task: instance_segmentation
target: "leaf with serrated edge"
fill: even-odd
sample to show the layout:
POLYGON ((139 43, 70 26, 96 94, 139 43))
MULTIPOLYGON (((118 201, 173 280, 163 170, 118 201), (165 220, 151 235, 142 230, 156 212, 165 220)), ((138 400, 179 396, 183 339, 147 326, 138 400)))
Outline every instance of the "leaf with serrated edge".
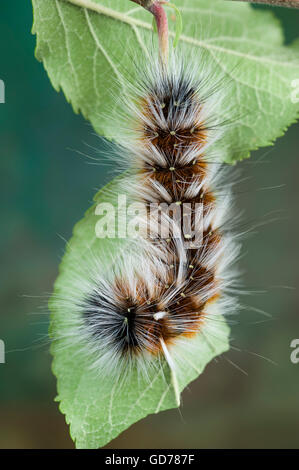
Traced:
MULTIPOLYGON (((227 129, 227 138, 230 143, 231 153, 222 155, 226 162, 232 162, 247 156, 249 151, 273 143, 298 116, 299 104, 291 101, 292 81, 299 77, 299 42, 287 47, 283 46, 283 37, 279 23, 272 13, 253 10, 250 5, 220 0, 175 0, 182 13, 184 30, 179 42, 190 51, 188 56, 195 60, 201 47, 207 52, 216 69, 231 80, 229 101, 236 107, 236 115, 240 116, 236 125, 227 129)), ((99 134, 117 140, 115 125, 111 126, 110 117, 118 102, 117 95, 124 91, 117 83, 124 70, 129 70, 133 81, 135 72, 132 61, 138 50, 146 54, 145 44, 152 34, 152 19, 150 14, 128 0, 33 0, 34 20, 33 31, 37 36, 36 58, 42 61, 56 90, 62 89, 76 112, 80 111, 92 124, 99 134)), ((171 35, 175 37, 175 26, 170 19, 171 35)))
MULTIPOLYGON (((61 412, 65 414, 67 423, 70 424, 70 433, 78 448, 97 448, 103 446, 132 424, 149 414, 179 406, 170 370, 166 362, 159 373, 150 371, 148 377, 144 378, 133 371, 129 381, 118 382, 108 377, 100 377, 95 370, 91 370, 85 356, 79 355, 76 346, 63 348, 59 341, 52 343, 51 350, 53 357, 53 371, 57 378, 58 398, 61 412)), ((85 216, 75 227, 73 236, 68 245, 60 267, 60 273, 56 282, 53 296, 50 301, 51 319, 50 334, 54 337, 60 337, 65 310, 59 308, 59 298, 65 298, 68 294, 68 285, 73 282, 73 271, 72 267, 80 263, 80 258, 84 259, 86 253, 107 253, 107 259, 101 258, 103 266, 109 265, 108 253, 113 252, 114 256, 126 241, 121 242, 115 239, 96 239, 94 228, 98 218, 95 214, 95 205, 108 200, 114 203, 111 193, 117 194, 118 178, 97 194, 94 205, 87 212, 85 216)), ((224 320, 217 316, 217 321, 208 320, 205 329, 195 337, 188 340, 188 349, 185 344, 173 346, 175 354, 181 361, 175 359, 177 371, 177 379, 180 392, 201 373, 208 362, 229 348, 229 329, 224 320)))
MULTIPOLYGON (((282 34, 278 23, 270 13, 253 11, 248 5, 231 4, 216 0, 175 0, 182 13, 185 28, 179 40, 188 51, 188 57, 195 58, 199 49, 205 49, 219 74, 226 74, 231 82, 229 98, 240 115, 238 122, 227 131, 233 153, 224 156, 227 162, 233 162, 247 155, 250 150, 270 144, 298 117, 298 104, 291 102, 292 80, 299 77, 298 42, 291 47, 284 47, 282 34)), ((139 48, 146 55, 146 44, 151 34, 151 18, 147 12, 125 0, 111 0, 107 2, 99 0, 33 0, 34 12, 34 31, 37 35, 36 57, 43 62, 55 89, 62 89, 76 112, 80 111, 91 122, 98 133, 115 139, 109 117, 117 107, 117 95, 124 91, 118 85, 122 72, 128 68, 133 81, 135 71, 132 65, 132 51, 139 48)), ((58 343, 52 343, 53 369, 58 381, 58 400, 71 430, 71 434, 78 448, 96 448, 104 445, 133 423, 150 413, 172 408, 178 405, 170 370, 165 363, 159 374, 154 374, 145 380, 136 375, 131 377, 130 383, 118 384, 108 379, 103 380, 89 369, 85 358, 77 355, 75 348, 60 349, 58 343)), ((55 335, 61 326, 59 310, 54 297, 63 295, 66 286, 71 280, 71 266, 87 249, 117 252, 121 247, 119 240, 97 240, 94 234, 96 219, 93 206, 76 226, 60 268, 60 274, 56 282, 54 295, 51 301, 51 332, 55 335)), ((208 335, 203 331, 190 341, 190 349, 177 347, 177 353, 191 367, 178 368, 178 383, 180 392, 202 372, 205 366, 212 358, 228 349, 229 329, 224 321, 217 321, 213 326, 213 335, 208 335)), ((96 196, 96 203, 100 202, 107 191, 107 187, 96 196)), ((175 34, 175 25, 171 25, 173 38, 175 34)))

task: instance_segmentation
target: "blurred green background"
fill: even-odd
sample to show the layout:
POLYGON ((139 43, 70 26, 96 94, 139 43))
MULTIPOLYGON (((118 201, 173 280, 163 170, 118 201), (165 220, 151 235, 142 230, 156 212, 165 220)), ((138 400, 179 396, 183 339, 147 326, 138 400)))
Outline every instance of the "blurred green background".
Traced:
MULTIPOLYGON (((111 178, 113 167, 88 165, 88 159, 80 157, 76 151, 92 153, 86 144, 104 149, 104 141, 95 136, 90 125, 74 113, 62 94, 54 91, 41 64, 34 59, 35 38, 30 34, 32 15, 30 2, 7 2, 0 2, 0 77, 6 83, 6 104, 0 104, 1 200, 2 205, 1 242, 1 302, 0 337, 6 344, 6 364, 0 364, 0 448, 73 448, 67 426, 54 401, 56 384, 51 372, 51 359, 45 339, 48 319, 46 306, 64 249, 64 240, 71 236, 72 228, 89 206, 95 191, 111 178)), ((184 392, 182 408, 151 416, 134 425, 109 445, 114 448, 224 448, 299 447, 299 364, 295 365, 290 362, 290 341, 299 337, 298 296, 299 266, 298 178, 299 168, 299 125, 293 125, 274 147, 255 152, 251 159, 238 165, 247 179, 235 191, 239 208, 243 209, 251 224, 272 218, 271 211, 278 211, 276 222, 266 224, 245 240, 241 265, 244 271, 245 284, 248 288, 264 292, 243 298, 245 304, 268 311, 273 317, 266 318, 247 309, 241 313, 233 330, 233 350, 210 364, 203 375, 184 392), (272 360, 274 364, 258 355, 272 360)), ((287 42, 298 35, 299 11, 276 9, 275 14, 282 20, 287 42)))

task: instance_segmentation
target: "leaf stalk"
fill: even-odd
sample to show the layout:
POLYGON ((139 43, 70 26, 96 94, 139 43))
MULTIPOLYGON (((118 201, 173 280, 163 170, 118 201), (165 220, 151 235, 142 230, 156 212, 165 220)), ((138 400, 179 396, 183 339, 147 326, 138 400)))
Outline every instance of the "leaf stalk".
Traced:
POLYGON ((159 41, 159 45, 160 57, 163 64, 167 66, 169 51, 169 32, 167 15, 164 9, 163 5, 167 4, 169 0, 130 0, 138 4, 153 14, 156 22, 159 41))

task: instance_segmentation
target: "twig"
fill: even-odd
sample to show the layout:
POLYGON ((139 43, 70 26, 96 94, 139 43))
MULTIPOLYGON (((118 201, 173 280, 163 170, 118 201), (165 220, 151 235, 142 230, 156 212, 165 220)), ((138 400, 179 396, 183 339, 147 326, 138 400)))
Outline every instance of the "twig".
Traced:
POLYGON ((138 4, 153 14, 157 25, 157 29, 158 33, 160 54, 161 59, 164 64, 167 64, 169 51, 169 39, 168 22, 166 13, 163 7, 163 5, 168 3, 168 0, 130 0, 138 4))
POLYGON ((151 6, 152 5, 157 1, 155 0, 130 0, 138 4, 144 8, 148 10, 151 6))
POLYGON ((232 0, 235 1, 244 1, 252 3, 256 3, 265 4, 272 6, 276 6, 292 8, 299 8, 299 0, 232 0))

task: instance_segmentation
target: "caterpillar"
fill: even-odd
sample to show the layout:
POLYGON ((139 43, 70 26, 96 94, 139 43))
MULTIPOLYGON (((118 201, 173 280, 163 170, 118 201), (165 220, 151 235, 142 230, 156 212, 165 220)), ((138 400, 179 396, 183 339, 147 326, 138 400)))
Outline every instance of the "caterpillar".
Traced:
POLYGON ((225 96, 222 79, 214 73, 203 54, 197 67, 192 66, 178 53, 172 53, 167 67, 153 54, 151 61, 138 69, 138 82, 126 83, 126 94, 123 104, 126 130, 119 145, 118 158, 127 158, 129 165, 129 172, 120 185, 120 191, 146 207, 141 219, 139 238, 126 243, 122 254, 118 254, 108 269, 103 269, 101 255, 90 252, 85 269, 77 266, 67 293, 56 299, 56 309, 63 310, 64 321, 68 326, 68 337, 54 337, 53 341, 63 339, 65 343, 77 341, 81 353, 88 354, 91 367, 103 375, 107 374, 128 379, 130 370, 137 368, 145 375, 150 367, 159 368, 165 360, 173 372, 175 368, 176 345, 180 343, 188 347, 188 340, 225 314, 234 314, 238 307, 238 300, 231 294, 235 287, 236 272, 232 267, 240 251, 240 244, 235 238, 231 229, 233 218, 231 214, 232 200, 230 184, 223 185, 226 169, 222 162, 225 130, 223 113, 225 96), (186 233, 184 221, 186 214, 189 222, 186 233), (168 228, 167 237, 162 234, 168 228))

